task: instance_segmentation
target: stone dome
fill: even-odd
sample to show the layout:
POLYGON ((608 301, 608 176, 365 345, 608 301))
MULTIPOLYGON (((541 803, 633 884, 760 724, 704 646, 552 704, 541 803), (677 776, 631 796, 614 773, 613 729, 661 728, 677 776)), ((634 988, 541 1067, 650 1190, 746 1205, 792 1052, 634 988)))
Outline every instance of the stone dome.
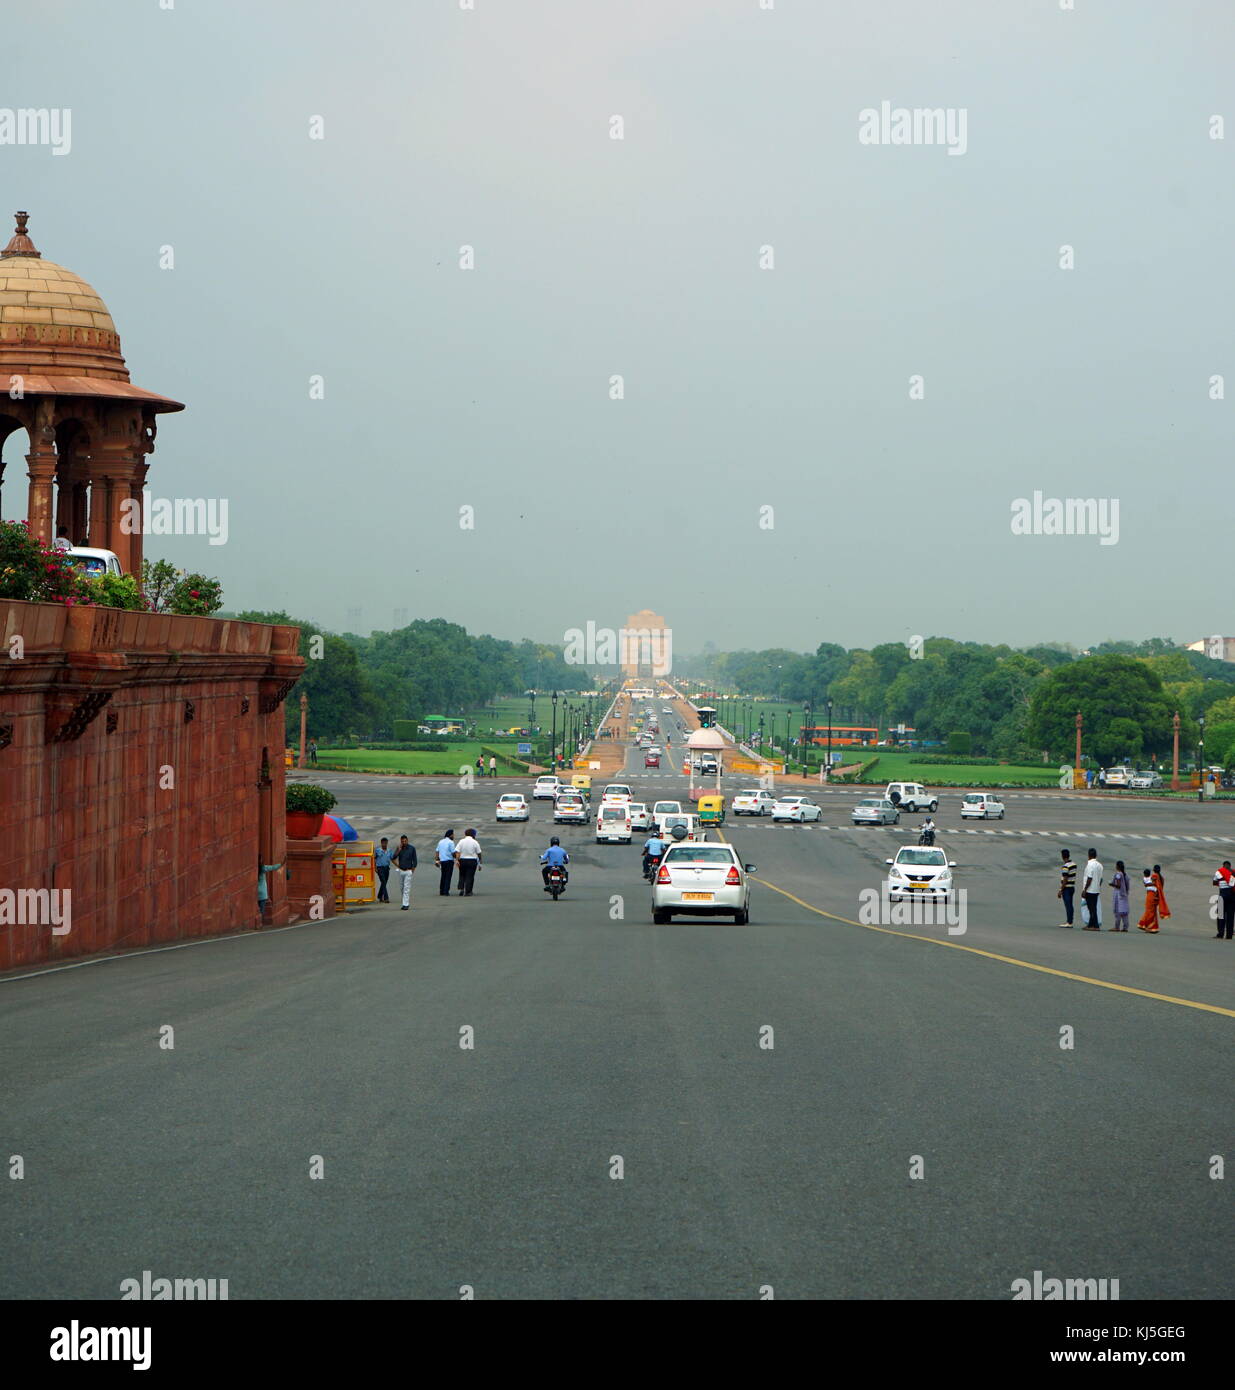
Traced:
POLYGON ((25 214, 18 214, 18 231, 0 254, 0 381, 13 374, 93 377, 128 383, 129 377, 115 325, 105 303, 93 288, 73 271, 42 258, 25 232, 25 214))

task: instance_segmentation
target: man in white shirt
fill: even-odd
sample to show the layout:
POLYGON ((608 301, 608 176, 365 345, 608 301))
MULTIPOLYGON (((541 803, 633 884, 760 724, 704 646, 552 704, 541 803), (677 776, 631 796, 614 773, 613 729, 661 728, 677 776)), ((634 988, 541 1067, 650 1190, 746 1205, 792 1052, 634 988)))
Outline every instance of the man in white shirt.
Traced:
POLYGON ((455 852, 456 846, 453 838, 454 830, 450 827, 438 843, 435 852, 435 860, 439 868, 440 873, 439 896, 449 896, 455 864, 455 852))
POLYGON ((1087 931, 1096 931, 1100 929, 1098 910, 1104 869, 1097 857, 1096 849, 1090 847, 1082 885, 1082 896, 1088 915, 1088 920, 1083 929, 1087 931))
POLYGON ((459 895, 471 896, 473 891, 473 883, 481 861, 481 850, 473 828, 468 828, 463 838, 456 844, 454 855, 459 871, 459 895))

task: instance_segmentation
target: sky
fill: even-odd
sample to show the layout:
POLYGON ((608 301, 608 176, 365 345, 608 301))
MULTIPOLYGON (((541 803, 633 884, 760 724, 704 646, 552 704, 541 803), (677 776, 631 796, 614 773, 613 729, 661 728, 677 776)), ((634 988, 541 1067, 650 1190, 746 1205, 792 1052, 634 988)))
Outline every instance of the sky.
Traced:
MULTIPOLYGON (((147 553, 221 578, 228 609, 283 609, 336 630, 369 631, 438 616, 500 637, 560 642, 570 628, 619 627, 637 609, 664 614, 677 650, 866 645, 932 635, 1011 644, 1230 633, 1231 438, 1235 391, 1232 278, 1235 6, 1222 0, 862 0, 457 0, 37 0, 0 21, 0 108, 69 108, 71 148, 0 143, 0 209, 28 209, 34 244, 91 283, 111 308, 134 382, 188 405, 162 422, 148 482, 153 497, 227 499, 227 544, 196 536, 148 538, 147 553), (1013 533, 1016 504, 1037 492, 1106 519, 1099 534, 1049 534, 1049 505, 1027 508, 1029 534, 1013 533), (951 112, 952 144, 887 143, 899 108, 951 112)), ((5 517, 24 514, 24 436, 6 445, 5 517)))

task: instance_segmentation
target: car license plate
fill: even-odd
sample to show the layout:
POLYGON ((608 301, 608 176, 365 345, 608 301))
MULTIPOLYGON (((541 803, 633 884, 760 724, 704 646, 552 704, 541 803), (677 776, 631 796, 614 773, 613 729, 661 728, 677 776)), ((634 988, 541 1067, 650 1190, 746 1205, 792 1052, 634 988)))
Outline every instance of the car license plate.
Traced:
POLYGON ((684 901, 712 901, 714 896, 712 892, 685 892, 681 895, 684 901))
POLYGON ((924 890, 930 887, 929 883, 924 882, 910 882, 910 888, 914 890, 924 890))

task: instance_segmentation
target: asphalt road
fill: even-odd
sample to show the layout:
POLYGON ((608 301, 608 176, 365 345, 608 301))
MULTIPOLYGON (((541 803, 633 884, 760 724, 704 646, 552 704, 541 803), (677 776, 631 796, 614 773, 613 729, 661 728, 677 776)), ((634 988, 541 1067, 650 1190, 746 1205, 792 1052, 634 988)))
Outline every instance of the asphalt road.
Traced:
MULTIPOLYGON (((115 1298, 129 1276, 228 1278, 230 1298, 455 1297, 468 1284, 479 1298, 754 1298, 769 1284, 777 1297, 1007 1298, 1017 1277, 1119 1278, 1122 1299, 1228 1296, 1233 1182, 1210 1178, 1212 1155, 1235 1159, 1231 1067, 1235 1006, 1235 944, 1213 940, 1211 869, 1235 849, 1229 808, 1044 793, 1009 796, 1005 822, 961 826, 958 795, 944 796, 937 819, 966 899, 965 928, 858 926, 861 890, 880 886, 884 858, 916 837, 917 816, 886 830, 850 826, 853 790, 822 791, 822 826, 731 820, 722 831, 758 869, 750 925, 684 920, 653 928, 636 846, 595 846, 589 828, 558 829, 573 858, 570 890, 556 905, 542 892, 535 860, 552 832, 549 803, 535 803, 530 825, 494 824, 496 795, 528 784, 499 778, 467 790, 450 781, 319 774, 363 835, 408 833, 426 861, 442 829, 477 826, 486 856, 473 899, 439 898, 431 869, 417 874, 412 911, 369 906, 332 921, 169 949, 0 982, 0 1045, 4 1051, 3 1151, 25 1161, 0 1210, 0 1297, 115 1298), (1081 858, 1092 843, 1108 866, 1162 863, 1174 915, 1158 937, 1063 931, 1054 892, 1061 844, 1081 858), (174 1050, 158 1046, 164 1024, 174 1028, 174 1050)), ((627 777, 647 800, 679 794, 681 776, 646 773, 632 754, 627 777)))

